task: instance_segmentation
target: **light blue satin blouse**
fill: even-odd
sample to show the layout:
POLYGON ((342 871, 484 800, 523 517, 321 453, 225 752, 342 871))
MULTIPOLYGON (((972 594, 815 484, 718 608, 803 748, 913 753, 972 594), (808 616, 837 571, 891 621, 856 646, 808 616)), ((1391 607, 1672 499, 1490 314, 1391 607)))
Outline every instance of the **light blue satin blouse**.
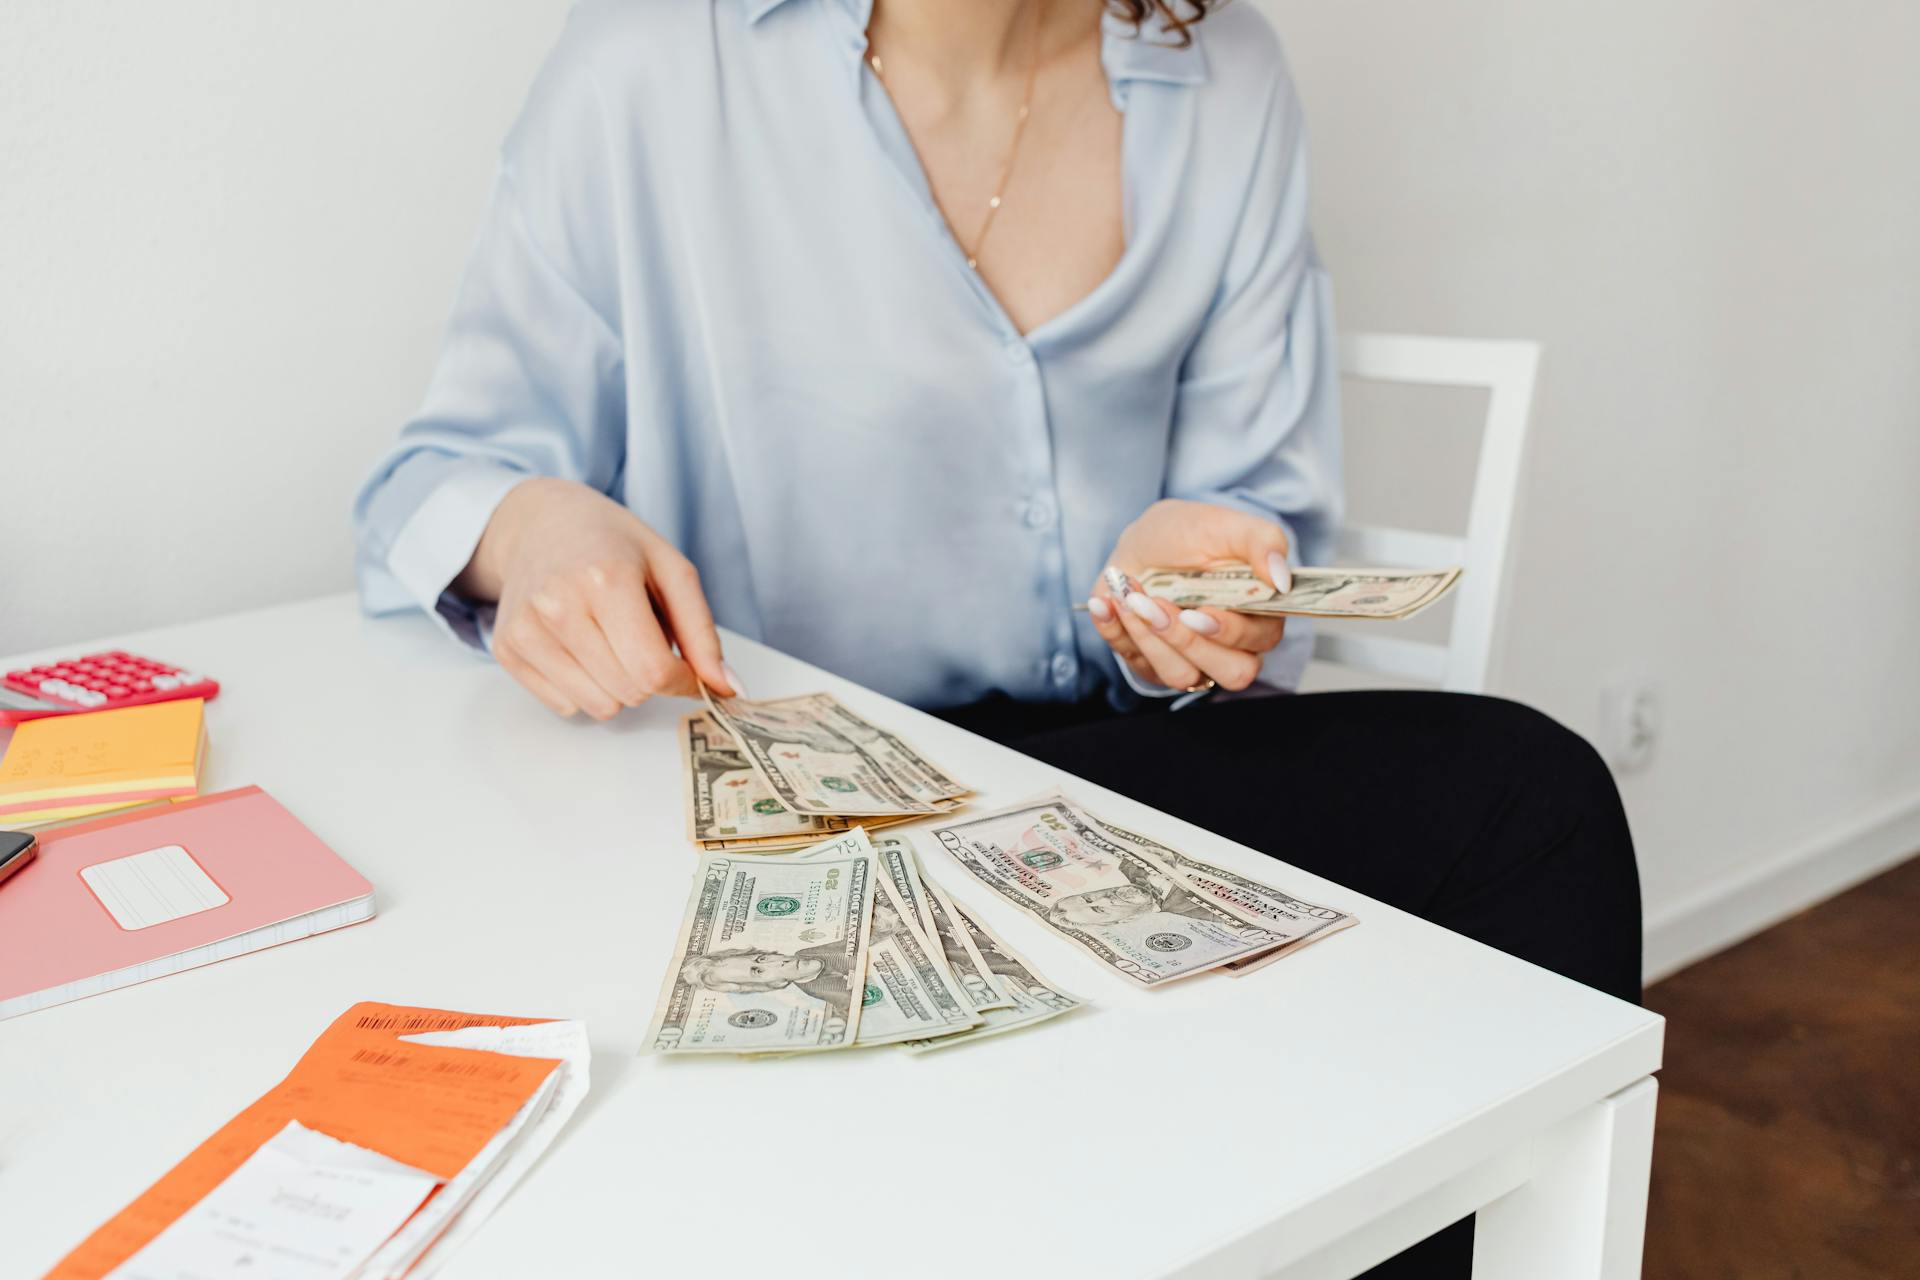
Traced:
MULTIPOLYGON (((1301 111, 1274 33, 1250 3, 1231 4, 1201 22, 1187 48, 1107 20, 1101 57, 1123 125, 1124 256, 1093 293, 1023 337, 973 271, 944 224, 905 131, 863 57, 869 0, 590 0, 577 6, 504 146, 500 171, 423 405, 359 493, 354 510, 362 600, 372 613, 427 607, 469 640, 484 634, 483 615, 449 591, 501 497, 528 475, 570 477, 617 497, 697 563, 718 622, 917 706, 955 706, 1000 691, 1026 701, 1125 696, 1112 654, 1073 603, 1086 597, 1123 527, 1164 495, 1230 505, 1283 521, 1303 561, 1324 560, 1339 507, 1338 413, 1329 283, 1311 242, 1301 111)), ((1266 678, 1290 685, 1306 659, 1303 629, 1268 658, 1266 678)))

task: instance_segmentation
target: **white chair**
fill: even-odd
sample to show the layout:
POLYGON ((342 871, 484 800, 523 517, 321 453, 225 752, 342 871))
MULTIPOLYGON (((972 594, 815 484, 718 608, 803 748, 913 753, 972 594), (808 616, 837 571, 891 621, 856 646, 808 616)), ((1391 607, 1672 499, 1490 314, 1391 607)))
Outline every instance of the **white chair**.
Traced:
POLYGON ((1356 333, 1342 338, 1341 371, 1350 380, 1488 389, 1490 396, 1465 537, 1387 527, 1346 527, 1338 534, 1338 560, 1348 565, 1415 568, 1459 564, 1465 569, 1453 593, 1451 630, 1445 643, 1422 642, 1370 630, 1316 635, 1315 658, 1345 667, 1400 677, 1456 692, 1484 692, 1493 658, 1522 458, 1541 349, 1538 343, 1356 333))

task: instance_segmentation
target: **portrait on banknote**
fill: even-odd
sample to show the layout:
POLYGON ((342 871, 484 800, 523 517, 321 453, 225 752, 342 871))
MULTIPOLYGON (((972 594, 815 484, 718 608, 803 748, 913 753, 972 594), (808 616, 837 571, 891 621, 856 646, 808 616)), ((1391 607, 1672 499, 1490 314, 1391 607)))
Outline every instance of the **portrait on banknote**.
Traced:
POLYGON ((751 993, 776 991, 791 985, 830 1005, 843 996, 849 985, 850 961, 843 945, 836 941, 790 953, 752 948, 731 949, 687 957, 680 969, 681 978, 691 985, 724 993, 751 993))

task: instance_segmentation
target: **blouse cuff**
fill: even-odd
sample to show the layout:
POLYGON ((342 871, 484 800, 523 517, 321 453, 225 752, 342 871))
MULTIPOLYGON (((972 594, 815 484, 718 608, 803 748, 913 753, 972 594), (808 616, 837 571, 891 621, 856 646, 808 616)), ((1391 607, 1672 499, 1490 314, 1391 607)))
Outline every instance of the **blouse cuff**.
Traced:
POLYGON ((409 598, 464 644, 490 652, 494 605, 471 600, 451 590, 452 582, 468 564, 497 506, 529 474, 488 460, 466 459, 454 465, 401 528, 388 555, 387 569, 409 598))

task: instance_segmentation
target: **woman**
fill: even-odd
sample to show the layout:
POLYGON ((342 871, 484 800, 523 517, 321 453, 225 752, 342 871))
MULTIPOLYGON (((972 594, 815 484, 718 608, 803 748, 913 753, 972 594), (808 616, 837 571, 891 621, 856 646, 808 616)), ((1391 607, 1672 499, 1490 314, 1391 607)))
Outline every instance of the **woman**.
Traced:
MULTIPOLYGON (((1302 115, 1273 34, 1253 7, 1138 0, 594 0, 577 8, 514 130, 425 404, 356 504, 363 597, 372 611, 427 607, 559 714, 605 718, 655 695, 740 690, 724 662, 715 621, 1580 980, 1637 999, 1640 919, 1632 849, 1611 780, 1584 743, 1537 714, 1492 700, 1399 693, 1218 699, 1168 713, 1167 700, 1191 691, 1287 688, 1305 663, 1308 636, 1279 620, 1115 599, 1101 572, 1240 560, 1284 588, 1292 563, 1324 561, 1338 512, 1339 447, 1329 287, 1309 234, 1302 115), (1274 845, 1270 831, 1303 798, 1354 820, 1274 845)), ((1461 1272, 1466 1227, 1426 1246, 1427 1262, 1461 1272)))

